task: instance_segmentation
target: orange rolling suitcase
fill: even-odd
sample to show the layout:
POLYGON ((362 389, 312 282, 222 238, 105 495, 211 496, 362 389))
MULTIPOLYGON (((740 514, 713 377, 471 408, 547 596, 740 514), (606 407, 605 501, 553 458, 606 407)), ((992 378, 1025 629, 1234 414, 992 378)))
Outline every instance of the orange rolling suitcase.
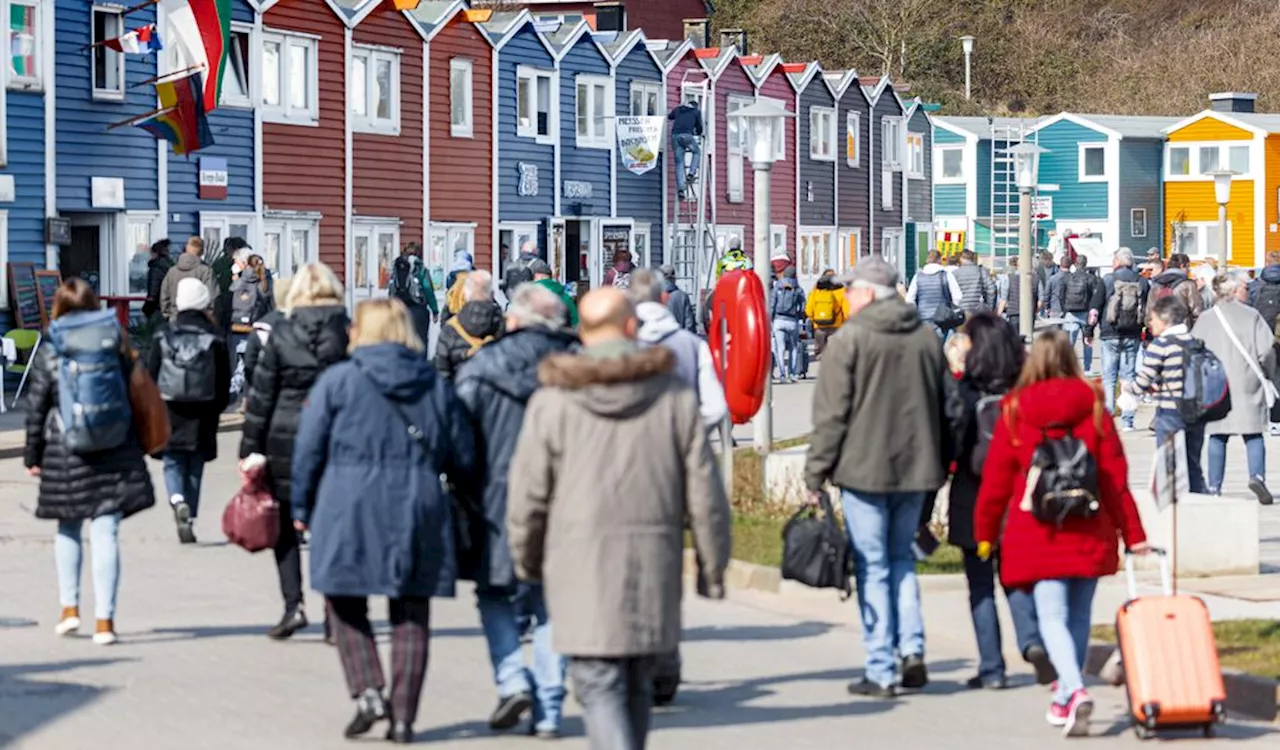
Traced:
POLYGON ((1201 728, 1206 736, 1212 736, 1215 724, 1224 721, 1226 695, 1208 609, 1200 598, 1175 594, 1165 551, 1153 550, 1159 556, 1165 596, 1137 597, 1132 556, 1124 557, 1131 599, 1117 613, 1116 628, 1125 677, 1131 717, 1138 736, 1146 740, 1159 730, 1173 728, 1201 728))

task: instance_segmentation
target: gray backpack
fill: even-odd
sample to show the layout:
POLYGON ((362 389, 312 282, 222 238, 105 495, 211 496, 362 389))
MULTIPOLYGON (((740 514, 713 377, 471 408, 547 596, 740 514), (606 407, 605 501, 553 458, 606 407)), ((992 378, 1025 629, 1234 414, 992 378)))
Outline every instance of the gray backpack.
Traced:
POLYGON ((212 401, 215 396, 216 365, 214 351, 215 335, 196 328, 175 326, 164 333, 161 339, 161 363, 157 380, 158 388, 163 399, 168 402, 189 403, 212 401))

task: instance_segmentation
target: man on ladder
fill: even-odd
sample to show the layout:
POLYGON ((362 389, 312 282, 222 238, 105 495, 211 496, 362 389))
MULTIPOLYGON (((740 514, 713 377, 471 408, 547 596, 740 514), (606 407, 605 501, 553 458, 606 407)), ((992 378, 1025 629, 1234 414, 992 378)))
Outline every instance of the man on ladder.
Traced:
POLYGON ((689 182, 697 180, 701 153, 701 138, 703 134, 703 125, 702 116, 696 99, 691 97, 671 111, 667 117, 671 124, 671 140, 676 161, 676 176, 679 201, 687 200, 687 187, 689 182), (691 164, 686 167, 685 157, 687 153, 692 154, 691 164))

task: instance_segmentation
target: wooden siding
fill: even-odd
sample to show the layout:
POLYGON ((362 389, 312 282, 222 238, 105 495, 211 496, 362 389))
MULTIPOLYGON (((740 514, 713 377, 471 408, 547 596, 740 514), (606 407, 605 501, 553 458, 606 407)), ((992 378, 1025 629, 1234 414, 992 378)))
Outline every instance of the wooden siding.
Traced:
MULTIPOLYGON (((619 152, 614 148, 611 158, 617 160, 615 168, 617 177, 615 215, 624 218, 633 218, 637 225, 649 225, 650 256, 656 265, 665 262, 664 247, 665 232, 662 223, 662 178, 665 166, 672 159, 669 148, 660 153, 658 166, 643 175, 635 175, 624 167, 619 152)), ((643 44, 639 44, 617 63, 615 78, 615 107, 618 115, 630 114, 630 87, 633 82, 661 84, 663 75, 643 44)))
MULTIPOLYGON (((91 177, 124 178, 126 206, 130 210, 158 210, 158 162, 156 138, 137 127, 124 127, 108 132, 107 125, 154 110, 158 103, 152 86, 140 85, 157 74, 154 56, 129 55, 126 59, 126 94, 123 101, 95 101, 92 97, 92 52, 84 48, 93 41, 91 5, 79 0, 57 0, 55 8, 55 71, 44 71, 44 75, 56 75, 56 137, 58 210, 64 212, 102 211, 91 206, 91 177)), ((128 29, 155 22, 155 8, 149 7, 129 15, 126 22, 128 29)))
MULTIPOLYGON (((1265 141, 1264 155, 1265 161, 1265 178, 1266 182, 1264 206, 1265 210, 1264 245, 1266 251, 1280 250, 1280 233, 1270 231, 1270 226, 1280 214, 1280 135, 1269 135, 1265 141)), ((1263 266, 1266 258, 1258 258, 1254 265, 1263 266)))
MULTIPOLYGON (((560 77, 560 170, 556 177, 561 190, 561 215, 568 217, 610 216, 612 211, 610 200, 610 159, 616 151, 613 140, 609 139, 607 148, 578 147, 576 130, 577 103, 576 99, 577 77, 581 75, 610 78, 610 64, 589 37, 584 35, 566 50, 559 63, 560 77), (565 196, 563 186, 566 181, 590 183, 592 196, 588 198, 570 198, 565 196)), ((612 121, 606 120, 606 129, 611 135, 612 121)))
MULTIPOLYGON (((931 164, 930 181, 933 185, 934 217, 966 217, 969 190, 976 190, 976 164, 966 164, 969 173, 968 178, 964 184, 937 184, 936 180, 941 176, 941 164, 931 164)), ((938 147, 958 147, 966 149, 967 156, 968 141, 963 137, 942 127, 935 127, 933 131, 933 146, 938 147)), ((934 158, 931 148, 930 150, 930 159, 934 158)))
POLYGON ((869 246, 870 238, 865 234, 869 226, 870 194, 868 159, 870 118, 868 103, 855 81, 846 90, 838 102, 838 131, 840 135, 837 163, 837 224, 844 229, 856 228, 863 231, 862 246, 864 253, 869 246), (859 117, 859 160, 856 167, 849 166, 846 127, 849 112, 857 113, 859 117))
MULTIPOLYGON (((893 91, 886 87, 875 103, 870 132, 874 144, 872 174, 874 181, 870 197, 874 218, 873 236, 864 237, 865 246, 876 252, 880 251, 885 230, 899 229, 905 236, 903 195, 902 182, 905 176, 905 163, 899 171, 884 171, 883 119, 887 117, 902 117, 904 113, 893 91), (886 178, 892 181, 893 204, 891 209, 883 209, 882 182, 886 178)), ((904 162, 906 158, 904 142, 902 156, 904 162)))
MULTIPOLYGON (((532 24, 528 22, 499 53, 498 85, 499 89, 499 222, 543 222, 554 213, 554 187, 557 176, 554 172, 554 146, 550 143, 540 144, 532 137, 517 136, 517 68, 524 65, 553 71, 554 65, 552 58, 534 32, 532 24), (519 163, 533 164, 538 169, 538 193, 532 196, 519 196, 518 191, 520 179, 519 163)), ((554 123, 551 132, 555 133, 554 123)))
MULTIPOLYGON (((786 246, 782 248, 771 248, 771 257, 784 252, 795 261, 797 242, 796 209, 797 163, 795 157, 795 128, 789 121, 784 128, 786 133, 783 158, 774 164, 771 171, 770 210, 772 224, 786 226, 786 246)), ((796 114, 795 90, 791 85, 783 68, 778 64, 757 90, 761 97, 774 99, 783 104, 789 113, 796 114)), ((751 169, 747 168, 747 179, 752 179, 751 169)))
POLYGON ((1251 141, 1254 137, 1253 133, 1226 123, 1213 117, 1207 117, 1185 127, 1168 134, 1166 139, 1170 142, 1234 140, 1234 141, 1251 141))
POLYGON ((1056 221, 1089 220, 1111 220, 1109 209, 1109 182, 1115 176, 1107 173, 1107 180, 1092 182, 1080 182, 1080 144, 1087 144, 1105 147, 1107 169, 1111 169, 1110 148, 1119 147, 1109 144, 1107 135, 1064 118, 1040 130, 1037 135, 1039 145, 1049 151, 1040 158, 1039 179, 1040 184, 1059 185, 1059 191, 1044 194, 1052 196, 1054 222, 1039 222, 1042 229, 1051 228, 1056 221))
MULTIPOLYGON (((831 161, 814 160, 810 157, 811 137, 811 111, 814 107, 835 109, 835 102, 830 90, 818 74, 814 76, 800 95, 800 105, 795 130, 798 129, 799 149, 798 175, 799 191, 799 223, 805 226, 832 227, 836 222, 835 164, 831 161), (810 184, 812 188, 813 201, 808 200, 810 184)), ((836 134, 835 158, 842 158, 839 144, 843 140, 844 126, 837 113, 833 124, 836 134)))
POLYGON ((346 115, 344 25, 323 3, 318 7, 314 0, 282 0, 264 15, 265 29, 285 32, 294 31, 320 36, 318 48, 319 127, 311 127, 263 122, 263 189, 266 210, 321 212, 318 260, 329 265, 341 279, 345 276, 346 239, 345 172, 345 119, 346 115))
POLYGON ((475 222, 475 268, 492 268, 493 243, 492 178, 492 129, 493 125, 492 68, 492 49, 474 25, 458 16, 436 35, 430 44, 430 154, 431 166, 430 219, 436 222, 475 222), (472 62, 473 138, 454 138, 451 133, 450 86, 450 61, 455 58, 466 58, 472 62))
POLYGON ((7 96, 7 131, 8 165, 0 170, 0 174, 8 174, 14 178, 15 199, 12 203, 0 204, 0 210, 8 211, 8 262, 35 262, 39 268, 45 267, 45 186, 44 95, 37 93, 10 91, 7 96))
POLYGON ((974 182, 977 192, 977 214, 981 217, 990 216, 992 208, 992 162, 993 144, 991 140, 979 140, 977 147, 977 156, 975 168, 976 178, 974 182))
MULTIPOLYGON (((1235 180, 1232 184, 1227 217, 1231 225, 1232 242, 1230 264, 1241 267, 1257 266, 1255 248, 1255 197, 1253 180, 1235 180)), ((1210 180, 1195 181, 1176 181, 1164 183, 1166 222, 1218 222, 1218 206, 1215 200, 1214 183, 1210 180)), ((1165 236, 1166 246, 1173 242, 1173 233, 1165 236)))
MULTIPOLYGON (((423 40, 405 15, 386 6, 370 14, 353 30, 353 45, 388 46, 402 50, 400 61, 400 130, 398 135, 373 134, 357 131, 353 133, 353 217, 399 218, 401 243, 422 242, 425 248, 423 193, 423 40)), ((448 119, 447 107, 443 115, 448 119)))
MULTIPOLYGON (((755 93, 755 87, 745 71, 736 59, 729 63, 714 85, 714 115, 715 120, 714 149, 716 224, 722 226, 743 226, 742 248, 749 256, 754 257, 755 242, 753 208, 754 192, 754 179, 752 167, 746 156, 732 158, 741 158, 743 162, 743 186, 741 202, 729 202, 728 197, 728 123, 727 119, 728 103, 731 96, 753 98, 755 93)), ((773 190, 781 189, 775 180, 773 190)))
POLYGON ((1164 224, 1161 191, 1161 173, 1163 154, 1163 141, 1154 139, 1125 139, 1119 142, 1120 154, 1120 170, 1118 187, 1119 201, 1119 245, 1131 248, 1136 254, 1140 254, 1148 247, 1162 247, 1164 224), (1132 233, 1131 211, 1136 208, 1146 210, 1146 237, 1134 237, 1132 233))
POLYGON ((926 223, 933 221, 934 211, 932 188, 933 162, 933 129, 926 113, 917 106, 907 126, 909 132, 921 134, 923 138, 923 149, 924 169, 922 177, 911 177, 907 179, 907 194, 906 221, 926 223))

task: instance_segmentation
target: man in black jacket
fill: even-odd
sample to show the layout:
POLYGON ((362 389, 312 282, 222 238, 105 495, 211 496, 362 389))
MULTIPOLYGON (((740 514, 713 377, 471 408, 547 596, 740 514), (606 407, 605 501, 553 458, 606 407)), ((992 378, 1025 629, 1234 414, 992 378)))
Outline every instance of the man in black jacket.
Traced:
POLYGON ((561 328, 566 308, 556 294, 538 284, 524 284, 514 290, 506 318, 507 335, 479 350, 459 368, 455 379, 457 393, 472 418, 479 442, 484 448, 483 506, 489 532, 479 570, 475 572, 478 606, 496 677, 499 701, 488 722, 495 731, 515 728, 524 714, 532 708, 533 730, 539 737, 552 738, 559 735, 564 696, 564 658, 551 651, 549 622, 541 585, 518 583, 508 543, 506 516, 509 469, 521 429, 527 404, 538 387, 538 366, 545 357, 574 349, 577 340, 561 328), (521 646, 521 609, 530 610, 535 620, 533 638, 534 658, 532 671, 526 668, 521 646))
POLYGON ((148 319, 160 311, 161 290, 165 277, 174 264, 171 254, 171 241, 167 238, 158 241, 150 246, 151 257, 148 262, 147 287, 147 298, 142 307, 143 314, 148 319))
POLYGON ((668 119, 671 123, 671 139, 676 165, 677 190, 681 201, 686 199, 687 180, 697 180, 701 156, 701 138, 703 134, 703 122, 697 99, 691 99, 679 105, 669 113, 668 119), (691 154, 691 162, 686 171, 685 160, 686 154, 691 154))
MULTIPOLYGON (((1132 382, 1136 376, 1140 339, 1146 317, 1149 284, 1134 268, 1134 259, 1131 251, 1123 246, 1115 253, 1112 273, 1105 276, 1094 292, 1091 314, 1099 323, 1102 354, 1102 376, 1107 410, 1114 413, 1117 381, 1132 382)), ((1128 432, 1134 428, 1134 413, 1122 414, 1122 428, 1128 432)))

